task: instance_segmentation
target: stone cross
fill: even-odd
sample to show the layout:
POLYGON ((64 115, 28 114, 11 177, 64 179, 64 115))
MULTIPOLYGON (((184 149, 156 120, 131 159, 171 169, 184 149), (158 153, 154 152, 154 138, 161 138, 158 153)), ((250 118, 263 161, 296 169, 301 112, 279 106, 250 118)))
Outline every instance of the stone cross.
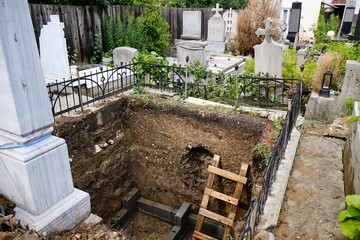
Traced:
POLYGON ((281 29, 280 31, 279 27, 275 28, 271 28, 271 23, 274 21, 270 18, 268 18, 264 20, 265 25, 265 29, 258 28, 255 33, 256 33, 257 36, 264 35, 265 35, 265 39, 267 43, 270 43, 272 39, 272 35, 277 35, 281 33, 281 29))
POLYGON ((215 11, 215 15, 214 13, 213 17, 221 17, 220 13, 218 12, 223 11, 223 8, 218 7, 221 5, 218 3, 216 5, 216 8, 212 8, 212 11, 215 11))

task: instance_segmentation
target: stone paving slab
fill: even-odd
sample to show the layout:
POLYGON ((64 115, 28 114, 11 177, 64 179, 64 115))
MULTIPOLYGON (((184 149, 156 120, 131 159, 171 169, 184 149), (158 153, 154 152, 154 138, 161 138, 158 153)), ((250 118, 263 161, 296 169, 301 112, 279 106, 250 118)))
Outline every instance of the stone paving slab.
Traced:
POLYGON ((282 211, 279 217, 278 226, 274 233, 277 239, 346 239, 341 233, 339 228, 338 213, 345 209, 345 200, 343 174, 342 153, 345 142, 341 139, 320 136, 311 134, 304 134, 301 138, 297 153, 289 180, 282 207, 282 211))

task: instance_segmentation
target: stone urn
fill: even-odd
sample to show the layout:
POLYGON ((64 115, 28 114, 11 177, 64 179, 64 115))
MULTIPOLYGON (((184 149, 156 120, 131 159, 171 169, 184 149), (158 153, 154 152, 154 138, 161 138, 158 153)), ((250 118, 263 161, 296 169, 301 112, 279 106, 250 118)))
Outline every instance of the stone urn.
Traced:
POLYGON ((112 57, 103 57, 102 59, 103 65, 107 66, 109 64, 113 61, 112 57))

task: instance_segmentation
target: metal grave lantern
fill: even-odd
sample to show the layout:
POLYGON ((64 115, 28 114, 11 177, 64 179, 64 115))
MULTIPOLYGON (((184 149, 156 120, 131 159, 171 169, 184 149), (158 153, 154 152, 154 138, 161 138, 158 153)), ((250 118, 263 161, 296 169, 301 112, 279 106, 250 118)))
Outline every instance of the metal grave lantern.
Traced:
POLYGON ((327 70, 324 74, 322 84, 319 95, 323 97, 330 97, 330 88, 333 75, 333 73, 329 70, 327 70))

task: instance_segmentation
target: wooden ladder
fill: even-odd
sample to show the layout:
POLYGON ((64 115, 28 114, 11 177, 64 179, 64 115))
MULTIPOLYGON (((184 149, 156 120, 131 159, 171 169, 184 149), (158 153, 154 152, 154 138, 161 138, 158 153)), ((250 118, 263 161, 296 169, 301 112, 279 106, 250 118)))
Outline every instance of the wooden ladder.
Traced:
POLYGON ((218 155, 214 155, 214 159, 212 160, 211 164, 208 168, 209 175, 206 187, 204 193, 201 205, 199 211, 195 228, 193 235, 193 240, 199 239, 204 240, 216 240, 216 239, 201 232, 202 225, 205 217, 209 218, 222 223, 226 225, 224 233, 223 240, 227 240, 228 237, 232 230, 232 226, 235 219, 236 215, 237 208, 243 187, 243 186, 247 181, 246 175, 248 168, 248 164, 242 164, 241 169, 239 175, 233 173, 219 168, 220 156, 218 155), (231 180, 236 182, 236 187, 233 196, 229 196, 222 193, 216 191, 212 189, 215 178, 215 175, 217 175, 231 180), (227 217, 218 214, 207 210, 209 199, 210 196, 223 201, 231 205, 230 211, 227 217))

